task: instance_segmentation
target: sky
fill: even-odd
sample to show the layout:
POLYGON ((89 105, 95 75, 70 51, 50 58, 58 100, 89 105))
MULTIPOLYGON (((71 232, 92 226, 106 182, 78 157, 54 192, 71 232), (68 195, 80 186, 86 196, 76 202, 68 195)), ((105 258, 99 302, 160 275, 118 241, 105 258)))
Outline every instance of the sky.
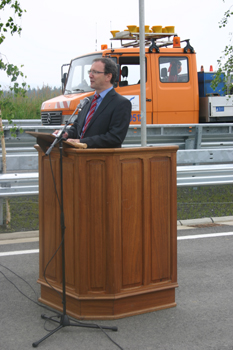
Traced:
MULTIPOLYGON (((61 87, 61 66, 78 56, 100 50, 101 43, 110 46, 111 30, 118 30, 123 31, 129 25, 139 25, 139 1, 131 0, 117 0, 116 2, 104 0, 95 1, 91 0, 86 1, 68 0, 19 0, 21 8, 26 10, 21 19, 13 17, 18 24, 22 26, 22 35, 7 35, 6 39, 0 47, 0 56, 5 61, 19 66, 23 65, 22 71, 27 76, 26 83, 32 88, 40 88, 44 85, 55 87, 61 87)), ((197 0, 193 1, 181 0, 168 0, 164 1, 152 0, 144 0, 144 9, 145 25, 175 26, 175 31, 182 40, 189 39, 197 55, 197 66, 198 72, 203 64, 205 71, 209 71, 210 64, 216 70, 218 60, 230 39, 229 33, 233 30, 233 18, 231 18, 226 28, 219 29, 219 22, 225 13, 233 4, 233 0, 197 0)), ((0 11, 1 22, 5 21, 12 13, 8 5, 4 11, 0 11)), ((5 89, 9 84, 9 79, 0 71, 0 83, 5 89)), ((120 47, 120 41, 112 41, 114 47, 120 47)))

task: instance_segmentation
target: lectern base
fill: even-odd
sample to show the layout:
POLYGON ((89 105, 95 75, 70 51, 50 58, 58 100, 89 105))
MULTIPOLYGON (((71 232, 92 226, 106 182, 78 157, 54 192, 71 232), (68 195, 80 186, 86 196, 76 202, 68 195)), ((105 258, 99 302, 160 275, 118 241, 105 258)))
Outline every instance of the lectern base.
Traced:
MULTIPOLYGON (((67 313, 70 316, 80 320, 113 320, 136 315, 174 307, 176 306, 175 299, 175 288, 179 286, 176 284, 167 286, 160 289, 152 290, 148 290, 144 292, 124 293, 118 296, 100 296, 80 297, 67 293, 66 303, 67 313)), ((57 310, 62 311, 62 307, 61 300, 56 292, 45 285, 41 285, 41 296, 39 301, 57 310)))

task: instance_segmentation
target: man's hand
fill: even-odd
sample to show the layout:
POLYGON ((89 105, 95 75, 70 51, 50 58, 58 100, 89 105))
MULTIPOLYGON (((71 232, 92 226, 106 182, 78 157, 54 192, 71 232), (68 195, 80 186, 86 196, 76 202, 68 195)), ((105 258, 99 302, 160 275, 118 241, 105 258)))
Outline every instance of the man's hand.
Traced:
MULTIPOLYGON (((53 133, 54 137, 55 136, 60 132, 62 131, 60 130, 55 130, 53 133)), ((65 140, 68 136, 68 134, 66 131, 63 135, 63 137, 65 140)))
POLYGON ((74 139, 68 138, 66 141, 74 143, 80 143, 80 139, 74 139))

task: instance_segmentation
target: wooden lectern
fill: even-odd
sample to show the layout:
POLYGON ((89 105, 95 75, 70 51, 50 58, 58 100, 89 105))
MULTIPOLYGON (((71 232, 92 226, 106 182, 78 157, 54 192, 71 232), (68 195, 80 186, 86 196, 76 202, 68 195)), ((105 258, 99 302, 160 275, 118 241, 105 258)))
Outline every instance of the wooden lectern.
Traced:
MULTIPOLYGON (((177 285, 177 238, 176 175, 176 146, 162 147, 108 149, 78 149, 66 146, 63 159, 64 207, 65 218, 66 306, 68 315, 78 319, 116 319, 175 306, 175 289, 177 285)), ((61 311, 62 307, 61 298, 57 292, 47 284, 43 276, 46 265, 51 259, 46 271, 46 278, 53 287, 62 292, 61 250, 52 258, 61 241, 60 210, 54 186, 49 157, 45 155, 38 144, 36 147, 39 153, 39 267, 39 277, 38 281, 41 285, 41 302, 61 311)), ((54 148, 50 155, 58 194, 60 193, 59 150, 54 148)))

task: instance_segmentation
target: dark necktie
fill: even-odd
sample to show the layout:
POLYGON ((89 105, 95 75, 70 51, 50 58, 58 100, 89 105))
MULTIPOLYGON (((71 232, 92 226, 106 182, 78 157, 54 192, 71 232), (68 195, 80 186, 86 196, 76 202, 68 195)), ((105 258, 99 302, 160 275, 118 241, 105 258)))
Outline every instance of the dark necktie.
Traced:
POLYGON ((97 100, 98 99, 100 95, 99 94, 95 94, 91 104, 90 110, 88 116, 87 116, 85 124, 83 128, 82 133, 80 138, 82 139, 83 138, 87 128, 91 120, 96 108, 97 100))

